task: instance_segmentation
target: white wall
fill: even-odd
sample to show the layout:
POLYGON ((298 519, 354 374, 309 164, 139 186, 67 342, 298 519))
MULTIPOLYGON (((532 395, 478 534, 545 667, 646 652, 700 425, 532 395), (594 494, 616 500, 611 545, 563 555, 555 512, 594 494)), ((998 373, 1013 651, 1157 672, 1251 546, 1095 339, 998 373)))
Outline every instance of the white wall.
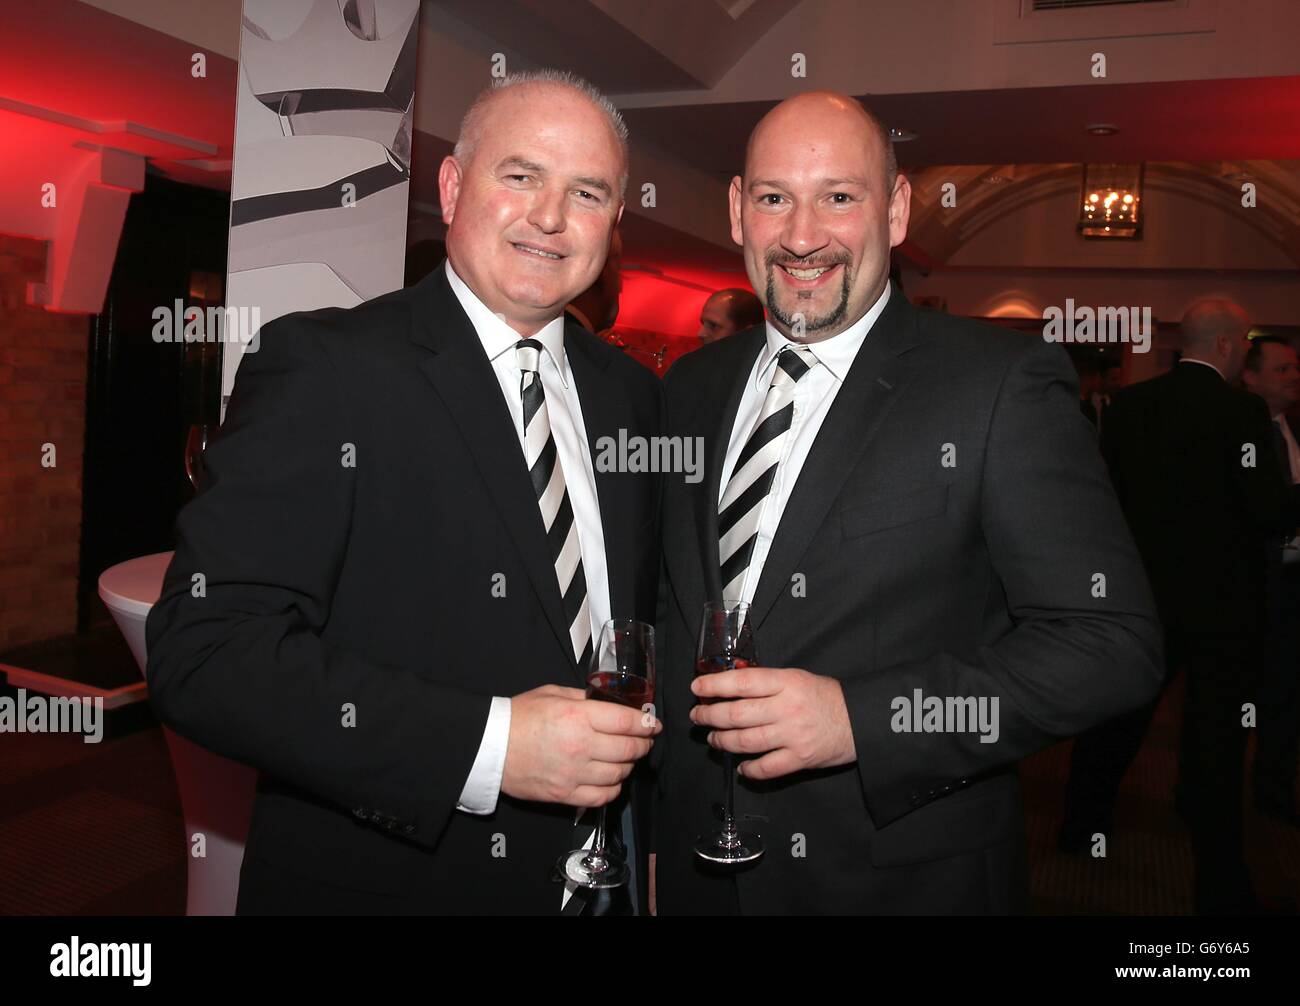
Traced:
POLYGON ((1257 323, 1300 326, 1300 273, 1180 273, 1157 270, 1096 270, 968 269, 936 270, 925 276, 910 268, 904 268, 903 281, 908 298, 933 295, 945 297, 950 313, 982 317, 1041 317, 1046 306, 1063 307, 1068 297, 1080 306, 1151 306, 1155 321, 1177 321, 1192 302, 1203 296, 1224 296, 1239 302, 1257 323))
POLYGON ((1085 240, 1076 233, 1079 203, 1077 187, 1026 205, 973 234, 950 258, 950 266, 1211 269, 1295 269, 1296 263, 1247 221, 1247 215, 1263 211, 1241 207, 1237 201, 1231 210, 1185 194, 1155 189, 1148 185, 1142 194, 1145 218, 1142 238, 1135 240, 1085 240))

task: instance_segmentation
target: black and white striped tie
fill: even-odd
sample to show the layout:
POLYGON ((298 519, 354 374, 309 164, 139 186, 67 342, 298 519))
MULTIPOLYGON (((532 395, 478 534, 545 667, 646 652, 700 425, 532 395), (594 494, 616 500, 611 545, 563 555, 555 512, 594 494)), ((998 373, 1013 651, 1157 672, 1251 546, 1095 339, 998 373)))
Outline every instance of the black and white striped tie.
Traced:
POLYGON ((818 361, 810 349, 785 347, 778 355, 771 382, 758 420, 736 462, 719 505, 719 546, 724 599, 741 599, 746 576, 755 548, 764 501, 771 492, 793 418, 795 385, 818 361))
POLYGON ((591 625, 578 531, 550 423, 543 385, 538 370, 543 347, 538 340, 526 339, 516 343, 517 362, 520 368, 525 459, 541 513, 563 603, 563 611, 574 655, 584 676, 592 653, 591 625))
MULTIPOLYGON (((539 369, 542 346, 538 340, 526 339, 516 343, 516 356, 521 375, 522 418, 525 458, 545 528, 563 603, 563 610, 572 648, 584 679, 593 653, 586 584, 576 523, 551 427, 539 369)), ((561 903, 561 914, 580 915, 591 900, 590 892, 566 881, 561 903)), ((577 848, 588 847, 594 835, 595 811, 580 809, 575 810, 573 839, 577 848)))

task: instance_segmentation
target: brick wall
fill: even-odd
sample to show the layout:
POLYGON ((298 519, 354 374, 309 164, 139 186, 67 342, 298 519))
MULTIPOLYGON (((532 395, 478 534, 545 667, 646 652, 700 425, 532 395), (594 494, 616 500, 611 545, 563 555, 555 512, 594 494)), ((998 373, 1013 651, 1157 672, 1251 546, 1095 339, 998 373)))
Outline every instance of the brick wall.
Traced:
POLYGON ((89 320, 83 315, 54 314, 25 304, 26 283, 44 280, 46 245, 41 241, 0 235, 0 651, 75 631, 78 560, 81 527, 82 481, 89 320), (44 443, 55 445, 54 467, 42 466, 44 443))

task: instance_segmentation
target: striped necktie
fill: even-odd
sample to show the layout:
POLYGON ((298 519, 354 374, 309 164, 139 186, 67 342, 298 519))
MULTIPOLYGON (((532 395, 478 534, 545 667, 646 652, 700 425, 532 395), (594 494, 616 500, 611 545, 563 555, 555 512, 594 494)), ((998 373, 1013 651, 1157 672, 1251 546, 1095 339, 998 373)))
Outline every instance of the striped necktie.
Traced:
POLYGON ((755 548, 764 502, 771 492, 793 418, 795 384, 819 363, 810 349, 785 347, 778 355, 771 382, 758 420, 736 462, 719 506, 720 557, 724 599, 741 599, 746 576, 755 548))
MULTIPOLYGON (((572 649, 584 679, 594 651, 578 532, 551 426, 539 369, 542 346, 537 339, 525 339, 516 343, 516 356, 521 375, 522 417, 525 459, 544 525, 560 591, 572 649)), ((576 848, 589 847, 594 836, 595 811, 579 808, 575 811, 573 840, 576 848)), ((591 900, 591 892, 566 881, 561 903, 562 914, 571 915, 581 914, 591 900)))
POLYGON ((544 524, 563 605, 564 616, 574 656, 584 676, 593 651, 586 586, 577 527, 550 423, 543 385, 538 371, 542 346, 538 340, 526 339, 516 343, 516 356, 520 368, 525 460, 544 524))

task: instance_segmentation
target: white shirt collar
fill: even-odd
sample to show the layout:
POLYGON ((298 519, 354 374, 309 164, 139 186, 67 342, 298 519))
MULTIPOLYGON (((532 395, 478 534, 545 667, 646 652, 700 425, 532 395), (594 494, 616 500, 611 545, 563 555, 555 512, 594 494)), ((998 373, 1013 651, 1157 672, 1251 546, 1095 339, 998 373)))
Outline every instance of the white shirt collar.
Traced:
MULTIPOLYGON (((892 284, 887 281, 881 294, 869 310, 853 325, 828 339, 807 345, 820 364, 838 381, 842 383, 868 333, 887 305, 892 284)), ((765 325, 766 343, 756 376, 756 386, 763 391, 771 384, 771 370, 780 351, 786 347, 797 348, 802 345, 788 338, 774 327, 769 320, 765 325)))
POLYGON ((1180 363, 1194 363, 1209 367, 1226 380, 1226 378, 1221 370, 1215 365, 1206 361, 1184 357, 1179 360, 1180 363))
MULTIPOLYGON (((445 264, 446 275, 452 290, 474 327, 489 361, 493 361, 514 348, 523 337, 506 323, 501 317, 489 310, 453 269, 448 258, 445 264)), ((564 314, 549 322, 531 338, 540 342, 552 361, 565 388, 570 385, 564 346, 564 314)))

